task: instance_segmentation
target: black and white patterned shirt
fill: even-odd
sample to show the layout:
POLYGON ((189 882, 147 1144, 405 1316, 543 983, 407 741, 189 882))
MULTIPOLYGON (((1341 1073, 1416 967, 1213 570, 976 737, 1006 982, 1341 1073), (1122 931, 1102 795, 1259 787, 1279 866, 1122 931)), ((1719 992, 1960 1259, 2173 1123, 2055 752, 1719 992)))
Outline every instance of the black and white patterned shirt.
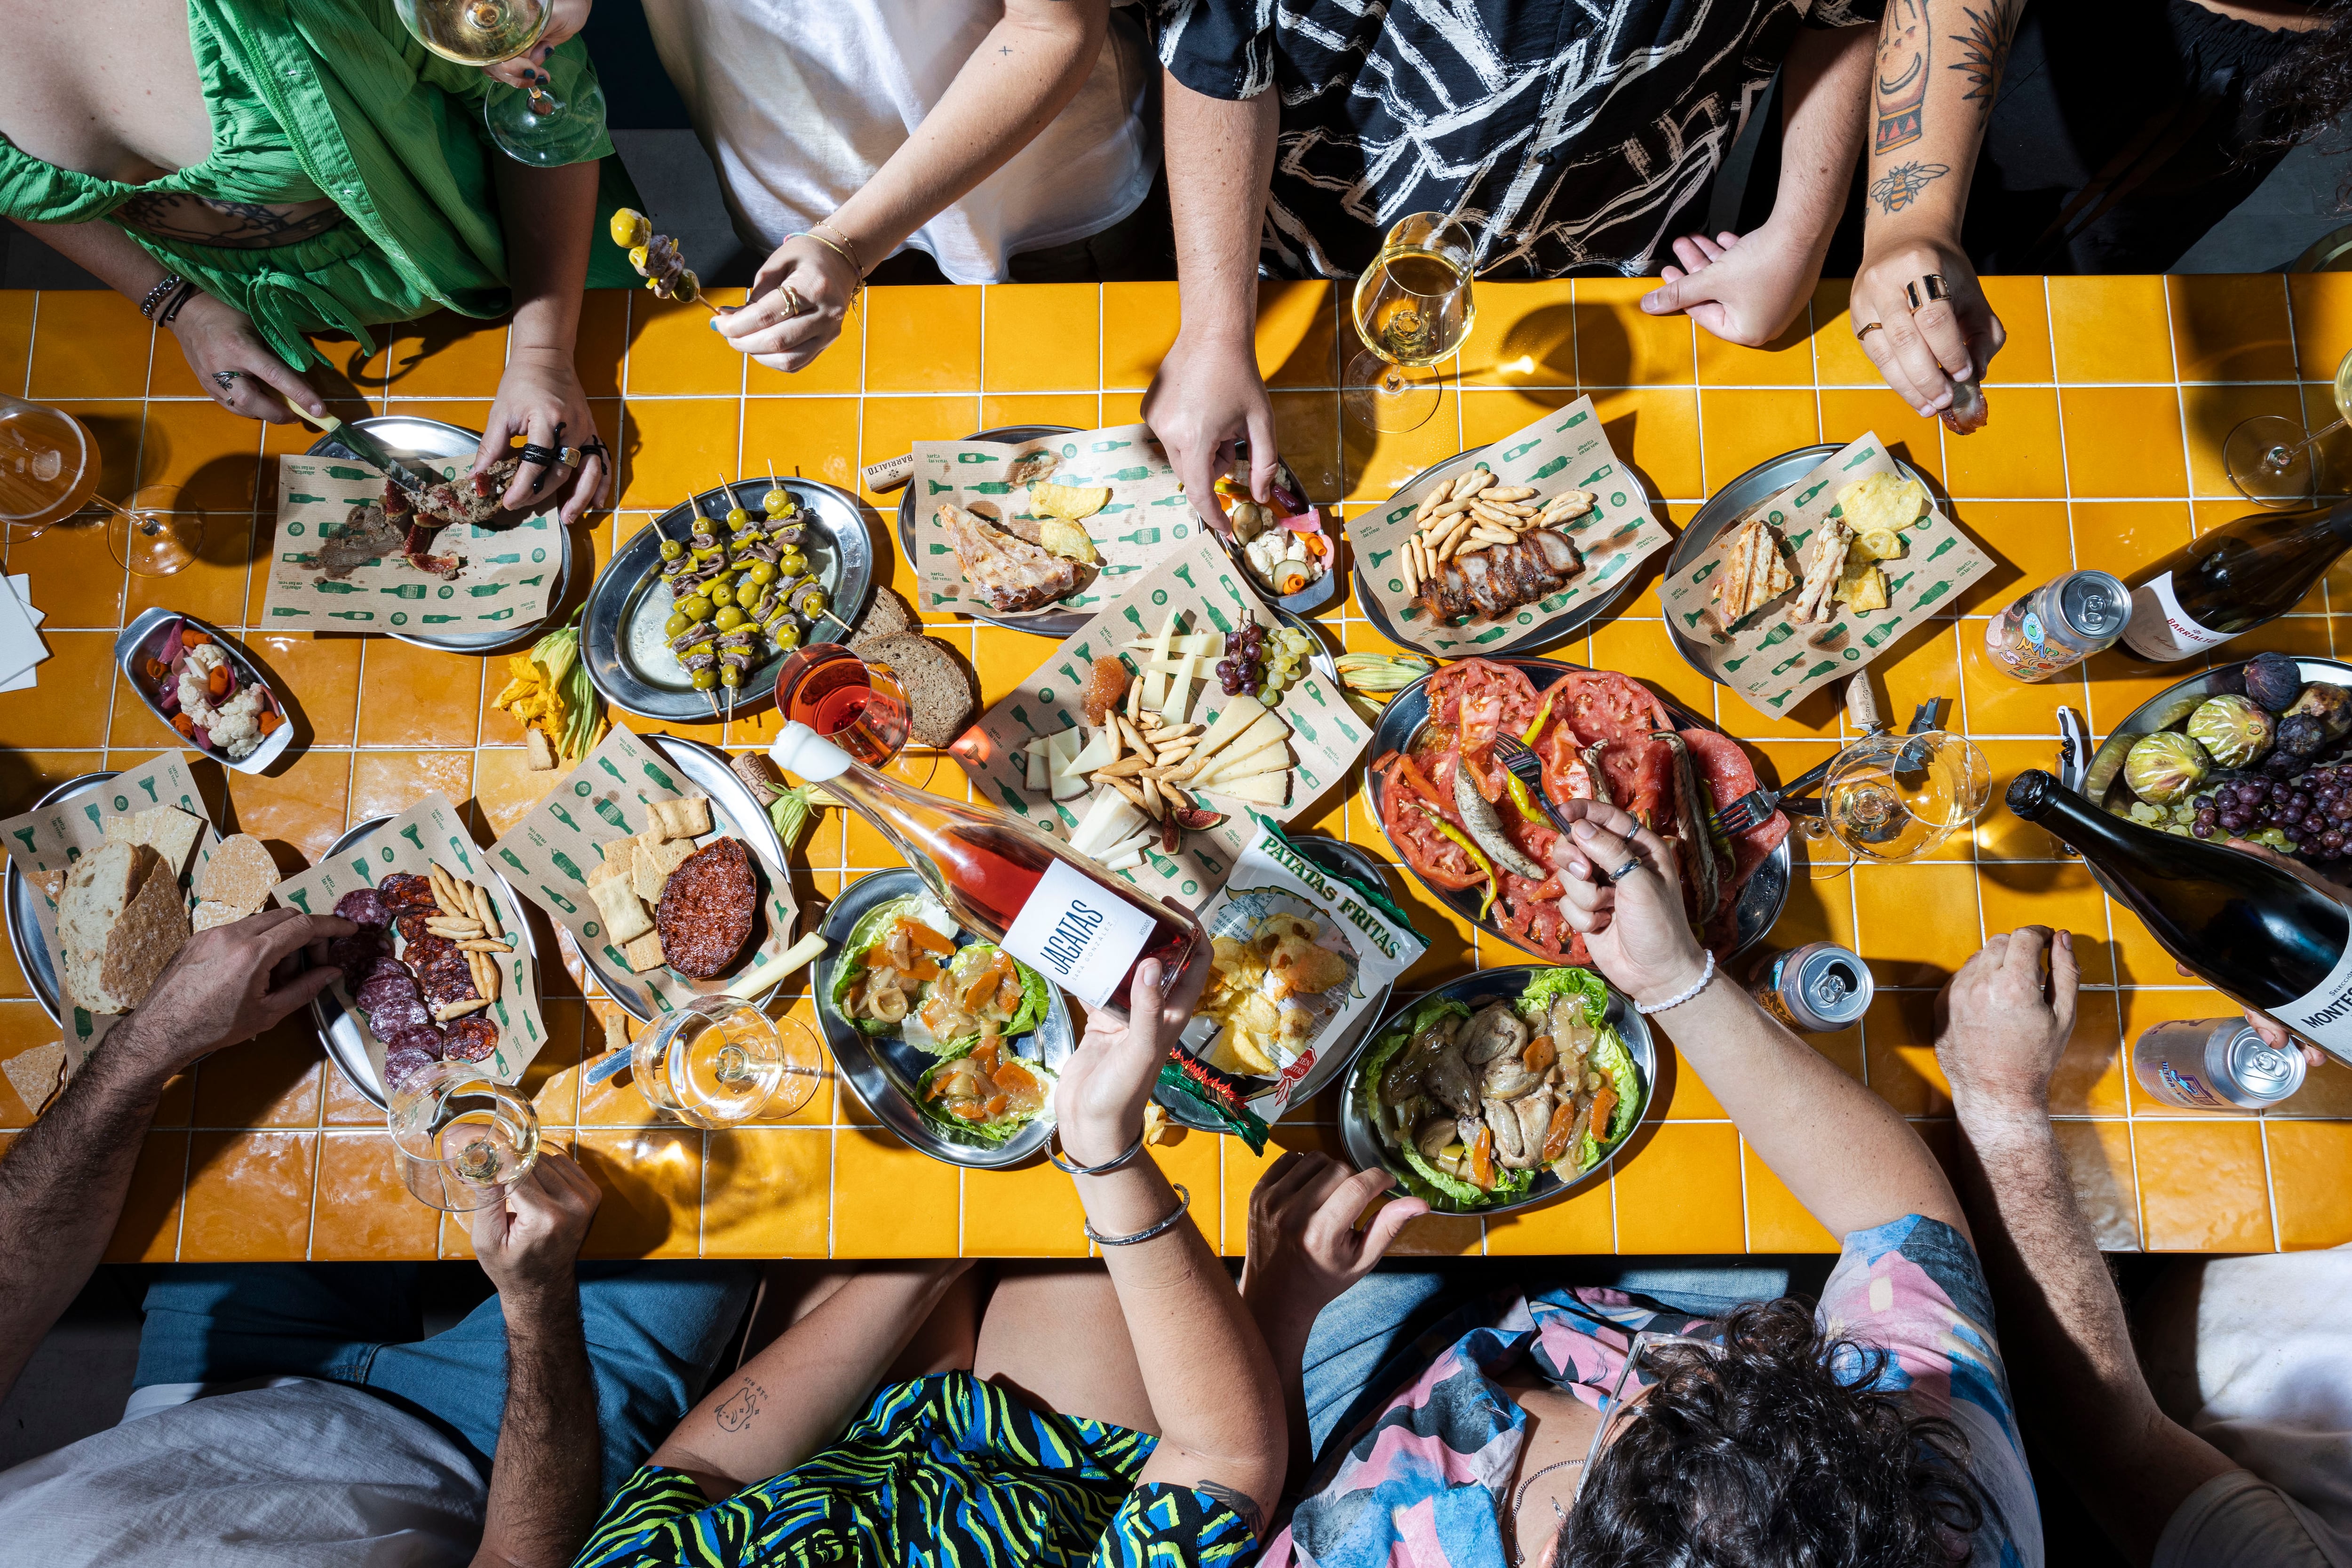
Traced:
POLYGON ((1488 277, 1653 273, 1673 237, 1702 223, 1712 175, 1800 28, 1875 21, 1884 0, 1160 0, 1161 62, 1191 89, 1233 101, 1275 88, 1281 94, 1281 131, 1260 261, 1273 277, 1352 276, 1365 268, 1394 220, 1420 211, 1453 212, 1477 236, 1488 277))

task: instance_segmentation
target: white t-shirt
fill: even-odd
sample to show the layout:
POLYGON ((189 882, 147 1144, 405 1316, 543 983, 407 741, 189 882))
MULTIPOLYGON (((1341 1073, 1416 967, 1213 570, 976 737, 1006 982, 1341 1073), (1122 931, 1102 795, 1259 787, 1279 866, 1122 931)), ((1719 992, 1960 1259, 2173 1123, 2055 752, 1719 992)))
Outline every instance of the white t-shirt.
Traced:
POLYGON ((2199 1409, 2189 1428, 2245 1468, 2206 1482, 2168 1521, 2155 1556, 2156 1568, 2352 1568, 2352 1325, 2345 1304, 2352 1299, 2352 1248, 2221 1259, 2204 1267, 2197 1307, 2196 1352, 2199 1409))
MULTIPOLYGON (((738 235, 763 253, 829 215, 866 184, 918 126, 1003 14, 1002 0, 646 0, 646 11, 660 58, 719 172, 738 235)), ((981 184, 918 229, 907 243, 929 253, 956 283, 1006 281, 1008 257, 1090 237, 1126 218, 1150 193, 1158 154, 1153 132, 1141 118, 1155 65, 1139 26, 1126 9, 1115 9, 1101 56, 1079 93, 1037 137, 981 184)))
POLYGON ((108 1568, 152 1563, 184 1568, 435 1568, 469 1563, 480 1539, 488 1490, 468 1458, 431 1426, 365 1391, 327 1382, 286 1378, 266 1387, 191 1400, 144 1415, 138 1396, 122 1424, 0 1473, 0 1560, 47 1568, 108 1568))

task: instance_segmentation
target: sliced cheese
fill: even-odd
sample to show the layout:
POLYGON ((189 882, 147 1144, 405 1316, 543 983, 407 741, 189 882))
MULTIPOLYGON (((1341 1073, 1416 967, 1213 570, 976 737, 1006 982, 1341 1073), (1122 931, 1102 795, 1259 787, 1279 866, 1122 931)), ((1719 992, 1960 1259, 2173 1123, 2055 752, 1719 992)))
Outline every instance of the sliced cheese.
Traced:
POLYGON ((1099 857, 1108 863, 1133 852, 1139 859, 1144 851, 1160 837, 1160 830, 1158 825, 1147 821, 1141 827, 1106 847, 1099 857))
MULTIPOLYGON (((1171 636, 1167 638, 1166 654, 1176 656, 1202 656, 1213 658, 1223 654, 1224 643, 1223 635, 1213 633, 1197 633, 1171 636)), ((1160 652, 1160 638, 1147 637, 1135 639, 1125 645, 1129 651, 1150 651, 1158 656, 1160 652)))
POLYGON ((1257 774, 1228 784, 1222 783, 1202 786, 1203 793, 1260 805, 1279 805, 1286 803, 1289 791, 1289 779, 1286 772, 1257 774))
POLYGON ((1049 773, 1057 778, 1069 771, 1068 764, 1076 757, 1082 740, 1076 729, 1057 732, 1047 737, 1049 759, 1049 773))
POLYGON ((1085 775, 1073 772, 1055 775, 1051 780, 1050 794, 1055 801, 1066 801, 1078 798, 1087 795, 1091 787, 1085 775))
POLYGON ((1281 768, 1288 765, 1284 754, 1288 739, 1287 734, 1245 751, 1240 750, 1240 743, 1227 749, 1212 761, 1212 765, 1194 777, 1193 783, 1199 784, 1221 777, 1235 777, 1271 768, 1281 768))
POLYGON ((1137 847, 1110 858, 1103 862, 1105 868, 1113 871, 1131 869, 1140 866, 1145 858, 1143 848, 1137 847))
POLYGON ((1094 854, 1097 848, 1115 842, 1131 833, 1146 820, 1143 813, 1115 790, 1106 789, 1092 801, 1069 837, 1070 847, 1080 854, 1094 854))
POLYGON ((1154 641, 1151 661, 1146 666, 1146 680, 1151 683, 1143 699, 1143 707, 1156 712, 1163 705, 1168 682, 1164 675, 1156 675, 1156 668, 1168 663, 1179 613, 1176 608, 1172 607, 1167 612, 1161 630, 1154 641))
POLYGON ((1174 776, 1181 780, 1197 778, 1209 771, 1208 763, 1222 752, 1231 750, 1236 756, 1246 755, 1274 742, 1287 740, 1290 731, 1278 715, 1254 699, 1243 696, 1229 700, 1229 704, 1190 758, 1192 766, 1174 776), (1247 724, 1238 724, 1220 737, 1220 732, 1239 705, 1246 703, 1241 711, 1249 716, 1247 724))
POLYGON ((1051 788, 1051 766, 1046 742, 1042 738, 1033 738, 1024 749, 1025 778, 1026 788, 1032 792, 1044 793, 1051 788))
POLYGON ((1120 748, 1117 727, 1106 725, 1092 731, 1091 737, 1074 758, 1067 771, 1075 774, 1087 774, 1117 760, 1120 748))
POLYGON ((1244 693, 1225 698, 1223 708, 1195 747, 1187 770, 1177 776, 1181 778, 1197 775, 1214 753, 1241 736, 1249 727, 1270 712, 1262 702, 1244 693))

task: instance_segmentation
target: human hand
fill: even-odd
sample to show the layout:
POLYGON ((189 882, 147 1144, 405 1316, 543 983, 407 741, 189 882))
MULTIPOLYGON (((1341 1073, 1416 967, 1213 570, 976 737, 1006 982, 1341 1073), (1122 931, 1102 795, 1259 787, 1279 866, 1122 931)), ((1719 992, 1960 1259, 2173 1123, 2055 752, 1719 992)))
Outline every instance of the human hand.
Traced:
POLYGON ((1675 238, 1672 247, 1683 265, 1662 268, 1663 286, 1640 300, 1643 310, 1653 314, 1684 313, 1719 339, 1753 347, 1763 346, 1788 327, 1809 299, 1819 278, 1821 260, 1809 247, 1769 223, 1745 236, 1727 231, 1711 241, 1702 234, 1675 238))
POLYGON ((1360 1232, 1354 1227, 1358 1215, 1393 1184, 1393 1178, 1381 1168, 1357 1172, 1320 1152, 1285 1152, 1259 1179, 1251 1194, 1248 1237, 1240 1290, 1255 1305, 1272 1305, 1302 1326, 1378 1263, 1407 1222, 1428 1212, 1427 1202, 1413 1196, 1391 1201, 1373 1215, 1360 1232))
POLYGON ((317 393, 263 341, 247 314, 207 294, 198 293, 188 300, 171 324, 188 365, 214 400, 237 414, 270 423, 291 423, 298 416, 287 405, 289 399, 315 416, 325 413, 326 405, 317 393))
POLYGON ((549 53, 582 31, 592 9, 592 0, 551 0, 549 24, 538 43, 520 56, 483 68, 486 74, 511 87, 527 90, 550 80, 543 68, 549 53))
POLYGON ((543 1146, 530 1169, 508 1187, 504 1200, 470 1213, 470 1233, 477 1258, 502 1298, 524 1303, 551 1290, 571 1289, 572 1268, 602 1195, 599 1187, 570 1157, 554 1148, 543 1146))
POLYGON ((1268 501, 1279 456, 1273 408, 1249 338, 1205 333, 1194 336, 1181 332, 1159 368, 1140 406, 1144 420, 1161 443, 1188 497, 1203 519, 1223 516, 1213 484, 1231 464, 1234 441, 1246 438, 1250 447, 1252 496, 1260 502, 1268 501))
POLYGON ((710 324, 730 344, 764 365, 790 374, 806 366, 839 336, 860 280, 845 257, 813 237, 803 235, 789 238, 772 253, 755 276, 748 304, 714 315, 710 324))
POLYGON ((1055 1092, 1057 1131, 1064 1151, 1076 1164, 1097 1165, 1112 1160, 1132 1144, 1141 1131, 1144 1112, 1168 1047, 1190 1018, 1211 968, 1204 952, 1196 956, 1175 992, 1163 994, 1164 967, 1155 959, 1139 964, 1130 986, 1130 1016, 1123 1020, 1108 1008, 1092 1010, 1076 1051, 1064 1065, 1055 1092))
POLYGON ((1861 345, 1889 386, 1923 416, 1933 416, 1953 405, 1955 382, 1982 379, 1990 360, 2005 343, 2005 331, 1986 300, 1974 268, 1957 241, 1935 237, 1883 237, 1869 247, 1852 287, 1850 322, 1858 333, 1875 321, 1884 329, 1862 335, 1861 345), (1948 298, 1938 300, 1927 298, 1925 278, 1931 273, 1943 277, 1948 298), (1915 284, 1920 290, 1920 306, 1915 312, 1906 289, 1915 284))
POLYGON ((1996 935, 1951 978, 1941 997, 1936 1052, 1964 1123, 1974 1113, 2047 1118, 2048 1083, 2070 1037, 2075 1016, 2079 971, 2069 931, 2028 925, 2006 935, 1996 935), (2046 991, 2042 972, 2045 945, 2050 958, 2046 991))
POLYGON ((214 1050, 254 1037, 308 1003, 341 973, 327 961, 327 942, 359 929, 349 921, 280 908, 193 935, 159 976, 148 997, 105 1040, 100 1049, 125 1066, 147 1073, 159 1084, 214 1050), (307 946, 310 968, 299 970, 293 955, 307 946))
POLYGON ((1562 905, 1570 924, 1586 936, 1587 950, 1606 979, 1640 1003, 1654 1003, 1684 994, 1705 973, 1706 956, 1685 919, 1675 849, 1622 808, 1592 801, 1570 801, 1560 804, 1558 814, 1570 820, 1562 905), (1611 881, 1620 867, 1629 868, 1611 881))
MULTIPOLYGON (((513 452, 511 437, 553 448, 584 447, 599 437, 595 421, 569 350, 514 347, 509 355, 477 452, 474 471, 480 472, 513 452)), ((613 471, 608 456, 601 451, 583 455, 558 514, 562 525, 578 521, 591 507, 604 504, 613 471)), ((567 470, 560 464, 522 463, 500 498, 500 506, 519 511, 563 492, 567 470)))

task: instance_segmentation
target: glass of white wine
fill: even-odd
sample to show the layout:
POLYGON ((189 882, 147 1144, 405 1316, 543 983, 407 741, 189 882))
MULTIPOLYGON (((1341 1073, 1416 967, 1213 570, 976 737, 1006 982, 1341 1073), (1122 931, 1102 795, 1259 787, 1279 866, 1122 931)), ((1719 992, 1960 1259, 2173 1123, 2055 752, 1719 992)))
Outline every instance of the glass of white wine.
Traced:
POLYGON ((2315 503, 2321 475, 2319 442, 2352 423, 2352 353, 2347 353, 2337 366, 2331 391, 2339 416, 2317 432, 2307 432, 2302 421, 2276 415, 2254 416, 2237 424, 2226 438, 2223 450, 2225 468, 2233 485, 2252 502, 2275 509, 2307 507, 2315 503))
POLYGON ((1927 855, 1980 815, 1990 797, 1990 768, 1981 751, 1962 736, 1933 730, 1918 734, 1874 733, 1848 744, 1832 762, 1822 790, 1822 813, 1828 834, 1857 861, 1900 863, 1927 855))
MULTIPOLYGON (((546 32, 552 16, 550 0, 394 0, 395 11, 410 33, 433 52, 460 64, 484 68, 517 58, 535 47, 546 32)), ((493 140, 510 158, 537 166, 556 166, 585 161, 602 135, 605 112, 603 96, 591 79, 583 79, 569 102, 552 97, 551 82, 542 79, 528 90, 489 92, 484 102, 484 121, 493 140)))
POLYGON ((632 1046, 631 1070, 640 1093, 650 1106, 692 1126, 712 1130, 740 1124, 766 1110, 786 1116, 808 1101, 823 1071, 811 1032, 795 1019, 772 1020, 748 1002, 728 994, 699 996, 641 1034, 632 1046))
POLYGON ((104 513, 115 559, 139 576, 170 576, 196 559, 205 535, 203 514, 177 510, 178 486, 150 487, 133 497, 129 510, 96 493, 103 465, 99 443, 79 420, 52 406, 0 394, 0 542, 29 542, 52 526, 89 510, 104 513))
POLYGON ((1353 321, 1366 347, 1350 361, 1342 378, 1343 403, 1352 416, 1370 429, 1386 432, 1410 431, 1426 421, 1440 405, 1438 378, 1407 374, 1439 363, 1454 353, 1469 332, 1475 315, 1472 286, 1475 241, 1463 224, 1444 214, 1421 213, 1400 219, 1386 235, 1378 256, 1358 281, 1352 301, 1353 321))
POLYGON ((503 1201, 506 1188, 530 1170, 539 1154, 540 1121, 534 1106, 516 1089, 488 1078, 478 1063, 452 1059, 404 1079, 390 1095, 388 1112, 395 1164, 404 1186, 426 1205, 446 1212, 471 1212, 503 1201))

